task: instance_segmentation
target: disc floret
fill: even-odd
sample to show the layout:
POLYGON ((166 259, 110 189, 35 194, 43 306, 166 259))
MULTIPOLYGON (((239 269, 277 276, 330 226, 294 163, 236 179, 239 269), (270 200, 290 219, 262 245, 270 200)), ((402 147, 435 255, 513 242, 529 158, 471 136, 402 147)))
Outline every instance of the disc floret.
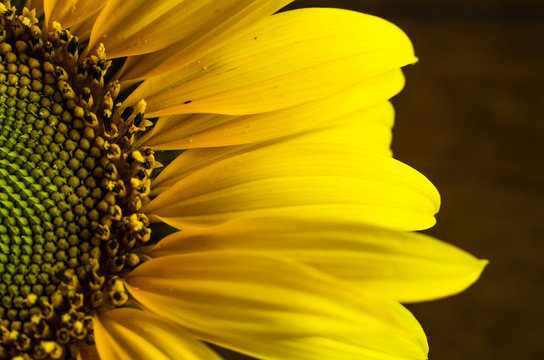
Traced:
POLYGON ((103 45, 80 60, 78 38, 55 22, 47 33, 43 35, 35 12, 25 8, 20 15, 9 5, 0 4, 0 145, 0 296, 0 359, 50 359, 71 358, 71 346, 80 342, 93 343, 92 315, 113 307, 125 305, 130 299, 120 278, 141 260, 133 251, 150 239, 149 220, 141 210, 149 195, 150 176, 155 164, 152 149, 132 147, 134 136, 151 124, 144 118, 145 104, 143 100, 134 106, 123 108, 116 102, 120 89, 119 82, 106 83, 104 76, 110 65, 103 45))

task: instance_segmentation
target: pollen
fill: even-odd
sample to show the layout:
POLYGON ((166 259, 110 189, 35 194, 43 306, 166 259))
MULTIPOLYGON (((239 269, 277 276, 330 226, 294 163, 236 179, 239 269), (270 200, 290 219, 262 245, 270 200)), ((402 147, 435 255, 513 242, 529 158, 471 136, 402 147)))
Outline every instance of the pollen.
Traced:
POLYGON ((68 359, 73 357, 71 349, 79 343, 93 344, 92 316, 105 310, 125 305, 128 297, 120 276, 138 264, 138 256, 133 252, 148 241, 150 236, 149 221, 141 211, 149 193, 150 176, 155 164, 153 152, 147 148, 132 148, 134 135, 149 126, 151 122, 144 120, 145 100, 123 110, 116 100, 120 91, 119 83, 107 83, 104 77, 109 66, 103 45, 83 60, 79 58, 79 40, 56 22, 48 34, 42 34, 34 13, 25 8, 19 15, 15 9, 0 3, 0 156, 0 359, 68 359))

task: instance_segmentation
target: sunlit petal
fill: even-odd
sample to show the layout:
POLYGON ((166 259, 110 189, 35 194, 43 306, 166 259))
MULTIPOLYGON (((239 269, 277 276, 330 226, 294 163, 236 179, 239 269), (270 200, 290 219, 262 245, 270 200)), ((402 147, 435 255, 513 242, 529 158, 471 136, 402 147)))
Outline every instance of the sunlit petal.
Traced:
POLYGON ((471 255, 450 245, 422 234, 394 231, 346 221, 332 221, 326 218, 312 219, 303 216, 281 217, 251 217, 237 219, 215 227, 192 229, 177 232, 167 237, 157 244, 151 254, 153 256, 165 256, 184 253, 224 250, 239 250, 256 251, 296 259, 322 271, 358 285, 365 294, 406 302, 428 300, 454 294, 463 290, 477 280, 486 262, 478 260, 471 255))
POLYGON ((266 140, 288 135, 299 134, 306 132, 321 133, 331 141, 340 139, 343 144, 357 144, 371 148, 378 144, 381 150, 388 150, 390 137, 390 129, 393 123, 394 112, 390 104, 384 101, 396 94, 402 87, 404 80, 399 69, 371 79, 325 99, 304 104, 276 111, 252 115, 218 115, 214 114, 176 115, 159 119, 156 129, 141 143, 159 150, 167 150, 236 145, 266 140), (376 130, 386 135, 385 147, 382 136, 377 134, 376 130), (332 133, 337 131, 342 133, 335 136, 332 133))
POLYGON ((282 109, 329 96, 373 77, 416 61, 410 41, 403 32, 393 25, 379 18, 348 11, 335 9, 304 9, 277 14, 262 21, 248 34, 181 69, 145 80, 128 98, 124 104, 130 105, 135 103, 141 98, 146 98, 148 102, 147 116, 153 116, 192 113, 252 114, 282 109))
POLYGON ((172 185, 144 207, 147 213, 160 218, 175 227, 213 225, 246 214, 296 214, 302 211, 311 216, 351 219, 377 225, 406 230, 422 229, 434 225, 434 214, 438 209, 440 200, 437 191, 427 179, 411 168, 393 159, 372 153, 359 148, 342 147, 326 144, 309 144, 303 143, 279 144, 253 149, 244 149, 234 153, 229 149, 212 152, 212 163, 207 163, 208 151, 204 149, 190 150, 180 156, 188 155, 202 163, 201 167, 172 179, 164 178, 153 186, 172 185))
POLYGON ((422 353, 426 351, 426 341, 419 325, 403 307, 385 300, 376 301, 326 276, 298 263, 257 253, 223 251, 195 253, 162 257, 150 260, 139 267, 126 278, 128 288, 132 295, 149 309, 182 325, 205 339, 241 348, 244 341, 258 337, 263 339, 314 336, 356 336, 368 334, 370 340, 364 345, 383 352, 383 342, 372 340, 375 335, 389 334, 403 339, 404 346, 385 351, 401 351, 407 347, 422 353))

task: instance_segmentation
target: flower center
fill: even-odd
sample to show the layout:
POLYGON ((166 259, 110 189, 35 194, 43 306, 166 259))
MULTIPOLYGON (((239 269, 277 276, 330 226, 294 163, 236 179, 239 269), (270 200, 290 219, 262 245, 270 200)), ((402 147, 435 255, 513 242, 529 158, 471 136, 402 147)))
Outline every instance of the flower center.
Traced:
POLYGON ((151 149, 132 149, 133 135, 148 125, 143 118, 145 102, 121 110, 114 103, 120 88, 118 83, 104 84, 104 75, 110 64, 106 59, 104 49, 100 47, 95 54, 80 60, 78 56, 79 40, 58 24, 43 37, 34 14, 25 9, 22 15, 16 15, 14 10, 0 4, 0 149, 0 359, 16 358, 51 359, 71 357, 71 346, 77 342, 92 343, 92 315, 102 309, 123 305, 129 299, 119 276, 140 262, 133 250, 148 240, 150 233, 146 216, 140 212, 149 192, 149 178, 155 163, 151 149))

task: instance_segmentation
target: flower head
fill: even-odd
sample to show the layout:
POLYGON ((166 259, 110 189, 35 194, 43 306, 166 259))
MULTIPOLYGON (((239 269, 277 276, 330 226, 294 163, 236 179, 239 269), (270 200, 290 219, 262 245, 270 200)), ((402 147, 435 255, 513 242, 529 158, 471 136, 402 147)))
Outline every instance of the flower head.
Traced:
POLYGON ((399 303, 443 297, 462 290, 478 278, 484 263, 457 249, 423 235, 407 232, 432 227, 439 204, 439 193, 425 177, 391 157, 389 148, 393 111, 388 100, 404 86, 400 68, 415 61, 410 41, 396 26, 371 16, 335 9, 307 9, 274 14, 290 1, 214 0, 152 2, 140 0, 66 1, 31 1, 18 9, 6 0, 0 7, 0 359, 218 359, 204 341, 266 359, 425 359, 427 351, 425 336, 415 318, 399 303))

